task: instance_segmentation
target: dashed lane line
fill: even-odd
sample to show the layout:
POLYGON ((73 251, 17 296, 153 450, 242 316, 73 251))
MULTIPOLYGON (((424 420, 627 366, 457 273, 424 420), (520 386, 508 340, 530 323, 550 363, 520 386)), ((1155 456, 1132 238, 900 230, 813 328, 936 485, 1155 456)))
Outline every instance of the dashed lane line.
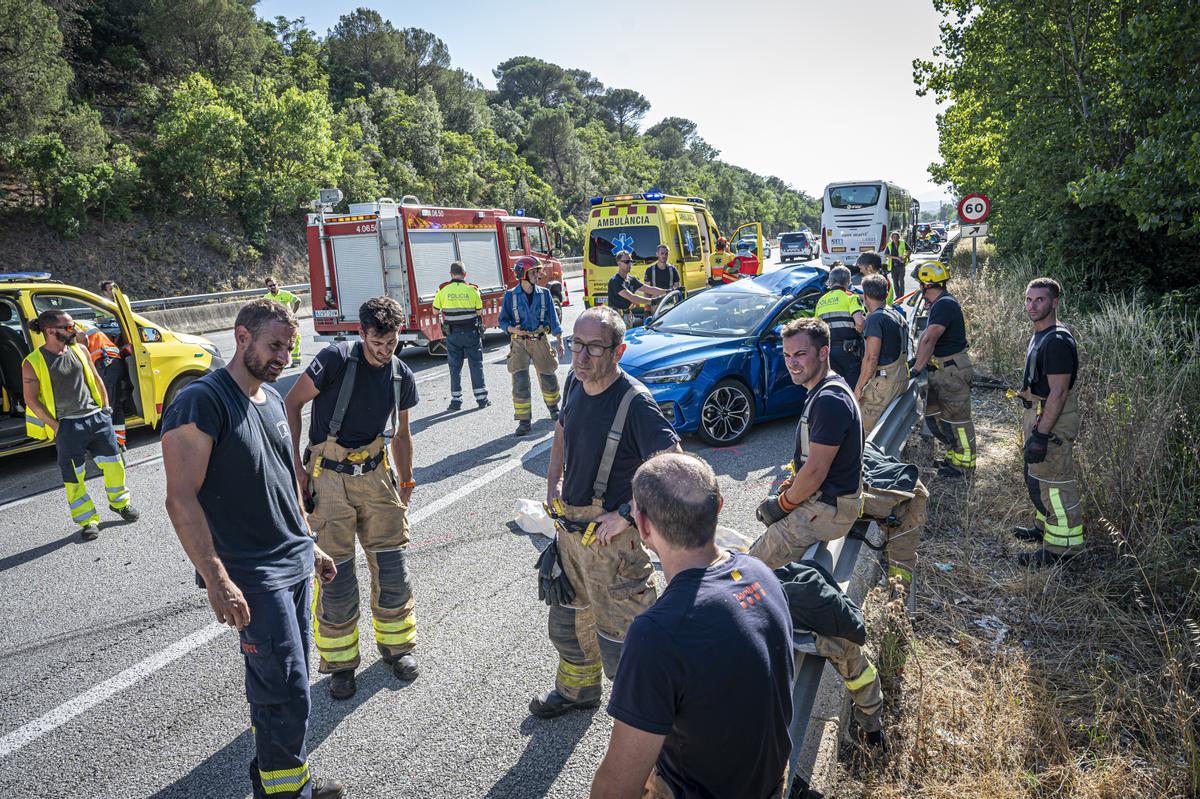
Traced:
MULTIPOLYGON (((188 636, 136 664, 0 738, 0 760, 5 758, 170 664, 210 641, 231 628, 217 622, 213 622, 188 636)), ((552 435, 546 435, 535 441, 535 445, 519 458, 512 458, 431 503, 416 510, 410 515, 410 523, 415 524, 447 508, 484 486, 502 477, 548 450, 552 442, 552 435)), ((0 507, 9 507, 25 500, 0 507)))

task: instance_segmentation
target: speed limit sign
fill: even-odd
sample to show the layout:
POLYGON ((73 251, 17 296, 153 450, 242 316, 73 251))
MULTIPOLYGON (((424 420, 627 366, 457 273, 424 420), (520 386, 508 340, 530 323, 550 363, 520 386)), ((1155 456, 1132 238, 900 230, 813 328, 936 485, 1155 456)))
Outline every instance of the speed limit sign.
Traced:
POLYGON ((976 224, 984 221, 990 213, 990 200, 984 195, 976 193, 967 195, 961 199, 958 205, 958 215, 961 221, 968 224, 976 224))

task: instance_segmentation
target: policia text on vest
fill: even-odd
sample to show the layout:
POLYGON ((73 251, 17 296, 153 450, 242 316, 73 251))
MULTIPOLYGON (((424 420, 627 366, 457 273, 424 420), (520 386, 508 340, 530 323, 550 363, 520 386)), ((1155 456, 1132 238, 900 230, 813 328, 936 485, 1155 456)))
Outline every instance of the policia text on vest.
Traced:
POLYGON ((477 286, 466 281, 465 267, 457 261, 450 266, 451 280, 440 287, 433 301, 433 308, 442 314, 442 331, 445 339, 450 377, 451 399, 449 410, 456 411, 462 408, 462 393, 461 374, 463 362, 468 362, 474 397, 478 406, 482 408, 490 404, 484 377, 482 339, 484 327, 482 316, 482 298, 477 286))

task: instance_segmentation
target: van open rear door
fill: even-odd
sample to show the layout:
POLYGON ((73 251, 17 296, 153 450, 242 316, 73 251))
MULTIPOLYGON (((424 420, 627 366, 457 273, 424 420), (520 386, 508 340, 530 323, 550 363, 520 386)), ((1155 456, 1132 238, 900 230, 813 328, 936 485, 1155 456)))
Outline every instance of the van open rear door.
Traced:
POLYGON ((125 367, 134 389, 133 396, 137 414, 147 425, 156 426, 160 418, 160 411, 155 402, 155 380, 149 352, 128 300, 118 288, 114 286, 113 293, 117 308, 118 319, 123 333, 132 350, 132 358, 125 358, 125 367))

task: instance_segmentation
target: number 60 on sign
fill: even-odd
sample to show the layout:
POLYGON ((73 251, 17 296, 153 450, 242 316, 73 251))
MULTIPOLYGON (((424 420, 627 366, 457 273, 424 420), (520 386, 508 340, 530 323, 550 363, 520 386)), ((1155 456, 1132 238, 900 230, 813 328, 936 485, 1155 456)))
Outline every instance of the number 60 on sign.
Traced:
POLYGON ((963 223, 974 224, 984 221, 990 213, 990 200, 984 195, 976 193, 963 196, 958 205, 958 216, 963 223))

